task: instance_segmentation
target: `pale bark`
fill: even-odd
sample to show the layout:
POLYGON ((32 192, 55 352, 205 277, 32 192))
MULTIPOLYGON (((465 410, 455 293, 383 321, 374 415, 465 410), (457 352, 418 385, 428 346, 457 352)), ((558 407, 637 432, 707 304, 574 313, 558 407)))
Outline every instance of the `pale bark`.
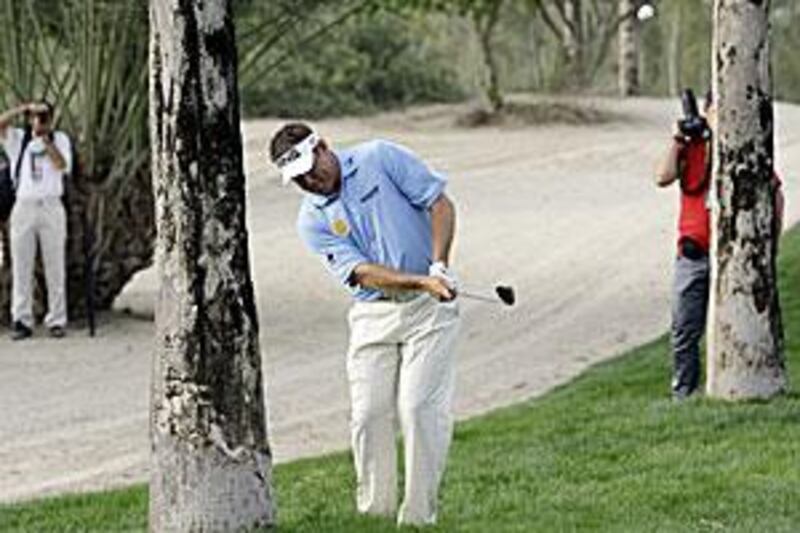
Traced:
POLYGON ((639 74, 639 35, 638 20, 633 15, 637 2, 633 0, 619 0, 619 15, 622 20, 619 27, 619 73, 618 85, 620 96, 624 97, 638 95, 640 91, 639 74))
POLYGON ((152 531, 236 531, 268 526, 274 522, 271 483, 271 454, 267 438, 256 307, 250 273, 245 216, 245 187, 236 74, 236 50, 230 0, 151 0, 151 130, 157 229, 156 259, 161 285, 156 312, 156 345, 151 396, 151 440, 150 527, 152 531))
POLYGON ((580 87, 584 74, 583 69, 585 68, 584 61, 583 10, 582 0, 563 0, 563 11, 562 15, 563 19, 563 48, 565 55, 567 78, 568 76, 568 84, 573 87, 580 87))
POLYGON ((676 97, 680 95, 682 89, 681 85, 682 45, 682 27, 683 23, 682 2, 679 2, 675 7, 671 17, 668 44, 667 66, 668 76, 668 87, 670 95, 676 97))
POLYGON ((713 226, 711 301, 709 320, 707 391, 709 396, 728 399, 767 398, 786 390, 787 382, 784 359, 784 344, 776 278, 777 227, 774 197, 773 166, 773 117, 768 16, 770 3, 750 0, 715 0, 714 88, 718 104, 718 124, 715 142, 713 226))
POLYGON ((579 51, 578 34, 581 23, 580 18, 580 9, 581 7, 580 0, 563 0, 563 46, 569 59, 574 59, 579 51))

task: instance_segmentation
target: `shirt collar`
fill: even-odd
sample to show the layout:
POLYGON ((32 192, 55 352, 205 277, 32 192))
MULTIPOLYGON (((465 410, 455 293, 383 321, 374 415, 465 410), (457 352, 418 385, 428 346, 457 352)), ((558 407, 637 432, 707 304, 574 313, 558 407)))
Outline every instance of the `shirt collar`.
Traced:
MULTIPOLYGON (((333 152, 338 161, 341 170, 342 188, 345 186, 344 182, 355 174, 358 169, 358 163, 354 151, 345 149, 340 150, 334 150, 333 152)), ((341 193, 341 188, 338 194, 330 196, 319 195, 311 193, 306 193, 313 205, 319 208, 324 207, 337 200, 341 193)))
POLYGON ((355 151, 343 149, 338 151, 333 151, 339 161, 343 180, 352 177, 358 169, 358 163, 356 159, 355 151))

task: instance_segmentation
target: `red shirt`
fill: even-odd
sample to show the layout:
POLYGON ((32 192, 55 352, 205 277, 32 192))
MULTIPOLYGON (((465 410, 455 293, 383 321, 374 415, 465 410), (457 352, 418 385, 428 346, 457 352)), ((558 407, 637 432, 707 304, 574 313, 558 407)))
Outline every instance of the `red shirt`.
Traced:
POLYGON ((708 149, 705 141, 699 140, 691 142, 682 148, 681 158, 683 162, 683 172, 681 182, 681 199, 678 229, 679 235, 679 245, 685 239, 691 239, 707 253, 710 247, 710 213, 708 208, 707 199, 710 183, 710 174, 708 166, 707 153, 708 149))
MULTIPOLYGON (((685 239, 690 239, 708 254, 710 247, 710 236, 711 224, 708 197, 711 181, 711 174, 710 161, 707 157, 709 146, 705 141, 693 141, 683 147, 680 157, 683 164, 683 171, 681 183, 681 197, 680 214, 678 228, 679 232, 678 245, 680 251, 680 244, 685 239)), ((777 173, 773 173, 776 191, 776 219, 781 220, 783 206, 778 203, 779 190, 781 186, 781 180, 777 173)))

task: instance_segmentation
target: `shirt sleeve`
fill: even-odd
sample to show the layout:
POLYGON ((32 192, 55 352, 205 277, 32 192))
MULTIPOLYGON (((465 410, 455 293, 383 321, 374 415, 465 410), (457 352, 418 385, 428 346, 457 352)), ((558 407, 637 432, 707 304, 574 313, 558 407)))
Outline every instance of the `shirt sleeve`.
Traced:
POLYGON ((445 189, 446 183, 446 178, 429 167, 411 151, 401 146, 381 140, 378 145, 380 162, 387 175, 409 201, 414 206, 427 209, 435 202, 445 189))
POLYGON ((323 217, 317 217, 302 210, 298 220, 298 232, 306 247, 313 253, 318 255, 330 273, 342 284, 351 289, 355 287, 352 278, 353 272, 358 264, 367 263, 368 260, 355 245, 350 237, 343 237, 333 234, 323 217))
POLYGON ((58 130, 54 135, 54 143, 66 164, 65 174, 71 174, 73 170, 72 151, 72 146, 70 138, 64 133, 58 130))
POLYGON ((22 140, 23 132, 19 128, 7 127, 5 135, 2 139, 2 145, 10 166, 13 172, 19 155, 20 145, 22 140))

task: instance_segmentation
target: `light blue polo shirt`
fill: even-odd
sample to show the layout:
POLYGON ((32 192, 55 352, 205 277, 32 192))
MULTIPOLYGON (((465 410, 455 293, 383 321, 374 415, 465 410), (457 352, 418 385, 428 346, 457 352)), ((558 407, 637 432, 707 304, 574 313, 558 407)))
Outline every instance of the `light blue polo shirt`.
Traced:
POLYGON ((429 209, 442 193, 446 184, 445 178, 432 170, 408 149, 389 142, 379 140, 358 145, 350 149, 335 151, 342 173, 341 189, 338 195, 328 197, 306 193, 298 215, 298 233, 308 248, 320 257, 330 272, 351 291, 356 299, 366 301, 378 299, 382 291, 351 285, 349 281, 356 266, 362 263, 374 263, 408 273, 427 275, 432 255, 432 241, 429 209))

